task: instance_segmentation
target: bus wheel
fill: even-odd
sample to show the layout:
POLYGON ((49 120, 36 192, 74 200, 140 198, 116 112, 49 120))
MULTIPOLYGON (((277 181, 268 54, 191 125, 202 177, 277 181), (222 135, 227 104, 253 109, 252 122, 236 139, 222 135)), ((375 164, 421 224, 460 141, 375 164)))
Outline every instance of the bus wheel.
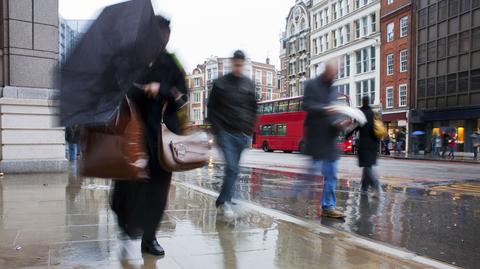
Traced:
POLYGON ((299 148, 300 153, 304 154, 306 153, 306 149, 305 142, 302 141, 301 143, 300 141, 299 148))
POLYGON ((269 149, 268 144, 266 141, 264 141, 262 147, 263 151, 266 152, 271 152, 273 151, 269 149))

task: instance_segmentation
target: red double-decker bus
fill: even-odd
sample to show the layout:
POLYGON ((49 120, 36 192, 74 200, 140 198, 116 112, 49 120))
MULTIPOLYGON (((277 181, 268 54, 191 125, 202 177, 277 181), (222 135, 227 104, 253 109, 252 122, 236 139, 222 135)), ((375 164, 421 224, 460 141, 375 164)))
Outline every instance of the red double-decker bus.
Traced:
MULTIPOLYGON (((304 152, 305 144, 303 140, 304 134, 304 130, 303 126, 306 113, 303 109, 303 96, 270 101, 260 102, 258 105, 258 117, 256 127, 253 136, 253 148, 262 149, 266 152, 271 152, 276 150, 280 150, 289 153, 296 151, 304 152)), ((352 141, 348 139, 341 133, 337 139, 337 143, 341 151, 345 153, 352 153, 352 141)), ((349 100, 348 96, 341 96, 338 101, 349 105, 349 100)))

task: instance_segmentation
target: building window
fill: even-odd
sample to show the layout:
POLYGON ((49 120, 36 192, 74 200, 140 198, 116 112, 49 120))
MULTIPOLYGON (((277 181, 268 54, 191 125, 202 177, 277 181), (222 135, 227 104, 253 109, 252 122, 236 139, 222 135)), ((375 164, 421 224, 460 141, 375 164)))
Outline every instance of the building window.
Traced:
POLYGON ((359 20, 355 20, 354 24, 355 26, 355 37, 356 39, 360 38, 360 22, 359 20))
POLYGON ((375 47, 371 46, 373 47, 368 47, 357 51, 355 52, 356 58, 356 68, 357 74, 375 70, 376 69, 375 62, 376 53, 375 52, 375 47))
POLYGON ((427 97, 431 97, 435 96, 435 83, 436 79, 435 78, 431 78, 427 80, 427 97))
POLYGON ((320 47, 319 50, 321 52, 325 51, 324 50, 323 36, 320 36, 319 41, 319 43, 318 41, 320 47))
POLYGON ((363 96, 369 96, 370 100, 371 105, 375 102, 376 93, 375 95, 375 79, 368 79, 370 80, 365 80, 358 82, 356 82, 356 96, 357 106, 361 106, 361 100, 363 96))
POLYGON ((376 32, 376 14, 374 13, 370 15, 371 27, 371 32, 374 33, 376 32))
POLYGON ((407 85, 400 85, 399 88, 399 106, 402 107, 406 107, 407 105, 407 85))
POLYGON ((350 84, 344 84, 340 85, 332 86, 332 89, 338 93, 339 95, 343 95, 350 96, 350 84))
POLYGON ((350 40, 350 24, 346 24, 348 25, 345 25, 344 30, 346 34, 346 42, 350 42, 351 38, 350 40))
POLYGON ((193 99, 194 103, 200 103, 201 101, 201 93, 199 92, 194 92, 193 99))
POLYGON ((437 41, 437 52, 438 58, 444 58, 446 55, 446 38, 442 38, 437 41))
POLYGON ((449 15, 450 17, 455 16, 458 14, 459 10, 459 5, 458 0, 450 0, 449 3, 449 15))
POLYGON ((338 66, 338 78, 344 78, 350 76, 350 55, 348 54, 342 55, 344 56, 339 57, 338 66))
POLYGON ((267 84, 268 86, 272 86, 273 84, 273 73, 269 71, 267 74, 267 84))
POLYGON ((456 93, 457 89, 457 81, 456 74, 452 74, 447 76, 447 92, 448 94, 452 94, 456 93))
POLYGON ((363 23, 362 27, 363 31, 362 32, 363 36, 366 36, 368 33, 368 17, 363 17, 362 20, 362 25, 363 23))
POLYGON ((408 50, 404 50, 400 51, 400 72, 406 72, 408 69, 407 58, 408 60, 408 50))
POLYGON ((458 40, 457 35, 452 35, 448 37, 448 55, 450 56, 454 56, 458 54, 458 40))
POLYGON ((337 5, 338 4, 334 3, 332 5, 332 20, 336 20, 337 18, 337 5))
POLYGON ((267 100, 272 100, 272 89, 268 88, 270 89, 267 89, 267 97, 266 95, 267 100))
POLYGON ((394 40, 394 23, 392 22, 387 25, 387 42, 390 42, 394 40))
POLYGON ((329 48, 329 44, 328 33, 324 35, 325 45, 325 50, 328 50, 329 48))
POLYGON ((200 109, 195 109, 193 110, 194 112, 194 121, 197 122, 201 120, 201 113, 200 109))
POLYGON ((436 18, 437 12, 436 5, 431 5, 428 9, 428 24, 430 25, 435 23, 436 22, 436 18))
POLYGON ((201 79, 199 78, 194 78, 194 87, 200 87, 200 83, 201 79))
POLYGON ((387 88, 386 89, 386 108, 393 108, 393 88, 391 87, 387 88))
POLYGON ((445 90, 446 85, 445 80, 445 76, 439 76, 441 77, 437 77, 437 91, 436 95, 439 96, 444 95, 446 91, 445 90))
POLYGON ((313 19, 314 23, 314 27, 312 28, 317 29, 318 27, 318 15, 316 14, 314 14, 313 19))
POLYGON ((472 29, 472 49, 475 50, 479 49, 480 47, 480 27, 479 27, 472 29))
POLYGON ((313 42, 314 54, 317 55, 318 53, 318 48, 317 39, 314 39, 313 42))
POLYGON ((339 30, 340 40, 340 45, 343 45, 345 41, 344 30, 344 29, 342 26, 339 30))
POLYGON ((394 0, 387 0, 387 3, 388 5, 393 4, 394 0))
POLYGON ((335 30, 333 31, 332 32, 333 48, 336 48, 337 46, 337 37, 336 30, 335 30))
POLYGON ((261 72, 260 70, 256 70, 255 80, 257 84, 260 84, 261 82, 261 72))
POLYGON ((423 27, 427 26, 427 8, 420 10, 418 14, 418 24, 419 28, 423 28, 423 27))
POLYGON ((408 35, 408 16, 407 16, 400 18, 400 37, 404 37, 408 35))
POLYGON ((324 24, 324 19, 323 11, 324 10, 320 11, 318 18, 319 16, 319 25, 321 28, 324 24))
POLYGON ((440 0, 438 4, 438 21, 442 21, 446 19, 447 19, 448 15, 447 2, 447 0, 440 0))
POLYGON ((470 49, 470 33, 471 32, 468 31, 460 33, 460 38, 459 42, 460 46, 460 51, 461 53, 468 52, 470 49))
POLYGON ((387 75, 393 75, 394 71, 394 54, 391 54, 387 55, 387 75))
POLYGON ((328 24, 329 22, 329 12, 328 8, 329 7, 325 8, 324 12, 325 16, 325 24, 328 24))
POLYGON ((471 91, 480 91, 480 69, 476 69, 471 71, 470 86, 471 91))

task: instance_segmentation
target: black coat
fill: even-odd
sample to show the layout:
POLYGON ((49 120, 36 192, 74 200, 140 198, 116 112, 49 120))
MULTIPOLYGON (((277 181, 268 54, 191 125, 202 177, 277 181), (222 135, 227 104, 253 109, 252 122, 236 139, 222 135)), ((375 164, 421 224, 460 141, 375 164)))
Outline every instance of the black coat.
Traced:
POLYGON ((369 167, 375 165, 377 161, 379 141, 376 137, 374 131, 374 113, 369 105, 366 107, 362 107, 361 110, 365 115, 367 122, 364 126, 357 129, 359 131, 360 135, 358 146, 359 167, 369 167))
POLYGON ((338 93, 331 88, 332 82, 330 81, 324 81, 321 76, 308 81, 305 87, 304 102, 304 110, 308 113, 304 123, 305 133, 306 153, 316 160, 337 160, 339 157, 339 151, 336 141, 340 130, 337 129, 333 124, 336 119, 335 115, 327 115, 324 109, 337 99, 338 93))
POLYGON ((252 81, 246 77, 237 77, 232 74, 228 74, 215 81, 208 103, 208 119, 212 126, 215 133, 221 130, 235 133, 242 132, 249 135, 253 133, 254 124, 256 120, 257 104, 255 93, 255 87, 252 81))
POLYGON ((160 96, 154 99, 147 97, 143 91, 136 89, 132 89, 129 93, 129 97, 136 103, 138 107, 146 128, 146 138, 149 157, 149 168, 152 179, 170 177, 171 173, 167 172, 161 168, 158 157, 158 138, 159 128, 162 118, 162 105, 165 100, 168 104, 164 117, 164 122, 170 130, 176 133, 180 133, 180 124, 176 113, 179 107, 182 103, 175 102, 170 91, 172 87, 176 87, 181 93, 185 94, 186 90, 185 79, 183 69, 177 64, 173 55, 163 52, 157 59, 155 64, 148 73, 142 83, 158 82, 161 84, 160 89, 160 96))

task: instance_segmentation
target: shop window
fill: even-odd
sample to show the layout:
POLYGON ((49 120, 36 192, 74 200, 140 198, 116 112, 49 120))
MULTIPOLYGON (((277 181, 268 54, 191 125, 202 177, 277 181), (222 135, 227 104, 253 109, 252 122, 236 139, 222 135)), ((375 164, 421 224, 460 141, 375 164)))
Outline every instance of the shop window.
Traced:
POLYGON ((457 143, 460 144, 464 144, 464 136, 465 134, 464 127, 458 127, 457 130, 457 143))

